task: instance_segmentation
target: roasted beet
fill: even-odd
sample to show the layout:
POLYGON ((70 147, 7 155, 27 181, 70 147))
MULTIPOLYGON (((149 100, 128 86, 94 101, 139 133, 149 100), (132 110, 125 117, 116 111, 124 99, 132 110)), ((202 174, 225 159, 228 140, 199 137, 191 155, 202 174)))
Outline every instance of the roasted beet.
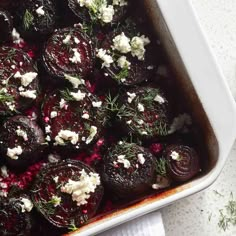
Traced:
POLYGON ((53 0, 27 0, 29 1, 24 1, 24 2, 18 10, 16 19, 16 23, 18 26, 20 32, 24 38, 27 38, 40 39, 42 35, 42 37, 46 36, 53 32, 54 29, 56 25, 56 10, 55 1, 53 0))
POLYGON ((100 178, 98 174, 96 174, 92 168, 79 161, 66 160, 55 164, 49 164, 43 168, 37 177, 31 189, 31 197, 36 208, 45 218, 55 226, 68 228, 73 227, 78 227, 84 224, 92 217, 93 217, 97 210, 103 195, 103 188, 100 182, 100 178))
POLYGON ((169 176, 175 181, 180 182, 184 182, 190 179, 200 172, 199 157, 195 150, 192 148, 188 146, 180 145, 171 145, 166 148, 164 156, 167 161, 167 171, 169 176))
POLYGON ((14 48, 8 47, 0 47, 0 71, 1 75, 0 82, 0 114, 3 115, 11 113, 15 113, 17 111, 21 111, 29 107, 36 98, 38 94, 38 83, 37 72, 33 63, 26 53, 20 50, 14 48))
POLYGON ((106 187, 113 192, 114 196, 118 196, 120 198, 133 198, 140 194, 144 193, 149 189, 150 189, 155 177, 155 158, 148 150, 133 143, 120 142, 114 146, 110 148, 109 152, 103 159, 103 165, 101 173, 102 179, 106 187))
POLYGON ((88 145, 98 139, 101 132, 102 124, 104 118, 104 114, 102 110, 102 102, 95 96, 89 93, 85 88, 81 87, 78 89, 73 91, 65 90, 60 92, 56 94, 52 94, 45 99, 42 110, 43 117, 43 121, 45 125, 45 131, 47 134, 46 140, 54 142, 53 143, 58 146, 65 146, 68 148, 74 148, 79 149, 84 147, 88 145))
POLYGON ((84 33, 81 32, 79 27, 72 28, 66 28, 61 30, 57 30, 47 41, 43 55, 42 62, 47 72, 51 75, 56 78, 62 78, 64 79, 69 76, 77 77, 81 77, 85 78, 92 72, 94 60, 93 52, 94 50, 91 42, 84 33))
POLYGON ((32 221, 30 215, 29 211, 30 212, 33 206, 32 203, 28 197, 23 195, 22 197, 16 198, 0 198, 0 235, 5 236, 19 236, 23 235, 26 236, 30 236, 31 234, 32 221))
POLYGON ((11 33, 13 29, 12 17, 11 17, 10 13, 4 10, 0 10, 0 33, 1 31, 0 38, 0 42, 4 42, 9 41, 11 37, 11 33))
POLYGON ((0 149, 1 153, 6 159, 9 165, 16 167, 24 167, 29 165, 33 163, 38 160, 42 153, 45 148, 44 142, 45 144, 44 134, 40 127, 33 121, 27 117, 23 116, 17 116, 10 118, 5 121, 0 129, 0 149))
POLYGON ((141 87, 143 88, 138 88, 128 91, 122 100, 122 106, 119 113, 119 117, 126 127, 127 131, 131 134, 146 139, 168 135, 169 124, 168 111, 168 102, 161 91, 157 88, 145 87, 141 87))

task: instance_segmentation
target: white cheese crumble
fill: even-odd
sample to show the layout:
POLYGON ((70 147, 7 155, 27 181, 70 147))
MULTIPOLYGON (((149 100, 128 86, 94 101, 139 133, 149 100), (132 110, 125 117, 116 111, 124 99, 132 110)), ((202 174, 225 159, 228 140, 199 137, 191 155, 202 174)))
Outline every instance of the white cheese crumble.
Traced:
POLYGON ((56 184, 57 182, 58 184, 59 176, 55 176, 53 179, 56 184))
POLYGON ((165 99, 159 95, 157 94, 154 99, 154 101, 158 102, 160 104, 164 104, 165 103, 165 99))
POLYGON ((137 121, 139 125, 145 124, 144 123, 144 121, 143 120, 139 120, 137 121))
POLYGON ((48 134, 45 139, 46 141, 50 142, 51 140, 51 138, 48 134))
POLYGON ((77 44, 81 43, 80 42, 80 40, 76 37, 74 37, 74 42, 77 44))
POLYGON ((11 34, 12 35, 13 43, 17 44, 21 44, 19 43, 23 42, 23 40, 20 36, 20 35, 16 30, 14 27, 11 34))
POLYGON ((65 107, 66 103, 66 102, 62 97, 59 103, 59 105, 61 109, 65 107))
POLYGON ((70 92, 70 95, 77 101, 81 101, 86 97, 86 93, 81 92, 81 90, 79 90, 75 93, 76 92, 70 92))
POLYGON ((6 104, 11 111, 14 111, 15 110, 15 106, 14 102, 6 102, 6 104))
POLYGON ((62 43, 67 45, 70 41, 71 39, 71 35, 67 35, 65 38, 65 40, 64 38, 62 42, 64 42, 62 43))
POLYGON ((130 39, 123 33, 125 32, 120 33, 122 34, 116 36, 113 40, 113 49, 115 49, 120 52, 123 53, 127 53, 131 51, 130 39))
POLYGON ((122 56, 118 58, 117 63, 118 66, 123 69, 123 68, 127 68, 130 69, 130 67, 131 63, 127 60, 126 56, 122 56))
POLYGON ((92 106, 96 108, 100 108, 102 106, 102 102, 101 101, 95 102, 93 100, 92 105, 92 106))
POLYGON ((102 60, 103 61, 102 65, 102 69, 104 67, 110 67, 110 63, 111 64, 114 62, 112 56, 111 56, 107 54, 107 50, 100 48, 102 49, 98 49, 96 56, 102 60))
POLYGON ((138 108, 137 106, 138 110, 138 111, 143 112, 145 111, 145 109, 143 105, 144 104, 138 103, 138 108))
POLYGON ((85 81, 82 79, 72 76, 65 74, 64 76, 66 80, 67 80, 72 84, 73 88, 78 88, 80 84, 81 85, 85 84, 85 81))
POLYGON ((140 153, 137 155, 139 163, 142 165, 144 164, 146 160, 145 159, 143 154, 141 153, 140 153))
POLYGON ((82 118, 85 119, 89 119, 90 117, 88 113, 86 113, 82 115, 82 118))
POLYGON ((128 159, 127 160, 125 155, 124 155, 119 155, 117 158, 117 162, 123 164, 124 166, 124 168, 129 169, 131 165, 130 161, 128 159))
POLYGON ((20 92, 20 96, 28 98, 33 99, 33 100, 37 98, 36 91, 37 90, 25 90, 27 91, 20 92))
POLYGON ((178 160, 180 159, 180 156, 178 152, 174 151, 172 151, 170 155, 172 159, 177 161, 178 160))
POLYGON ((77 143, 79 139, 79 138, 78 134, 72 131, 68 130, 61 130, 55 138, 56 144, 56 145, 60 145, 62 146, 66 145, 65 141, 70 141, 73 145, 77 144, 77 143))
POLYGON ((9 186, 5 183, 0 182, 0 188, 5 189, 9 186))
POLYGON ((108 5, 108 6, 104 4, 105 5, 102 5, 99 9, 99 14, 98 18, 102 20, 104 23, 108 23, 112 22, 114 14, 115 14, 114 7, 112 5, 108 5))
POLYGON ((7 156, 14 160, 17 160, 19 155, 21 155, 23 151, 22 147, 20 146, 19 146, 12 148, 8 148, 7 151, 7 156))
POLYGON ((45 15, 45 11, 43 9, 44 6, 40 6, 40 7, 36 9, 36 14, 37 12, 38 16, 42 16, 45 15))
POLYGON ((6 165, 2 166, 0 170, 1 171, 1 175, 4 179, 5 178, 9 177, 8 170, 6 166, 4 166, 6 165))
POLYGON ((51 163, 56 163, 60 161, 61 159, 61 158, 59 155, 55 154, 49 154, 48 157, 48 161, 51 163))
POLYGON ((190 116, 188 114, 184 113, 185 114, 180 114, 179 116, 175 117, 170 127, 170 131, 169 129, 168 133, 171 134, 179 130, 181 130, 185 132, 188 131, 187 126, 190 126, 192 124, 192 120, 190 116))
POLYGON ((124 6, 128 5, 128 4, 127 0, 113 0, 113 5, 118 6, 124 6))
POLYGON ((45 132, 46 134, 51 133, 51 127, 52 126, 48 125, 45 127, 45 132))
POLYGON ((80 7, 83 7, 84 6, 88 8, 92 7, 93 3, 94 5, 94 0, 77 0, 78 4, 79 2, 80 7))
POLYGON ((53 195, 50 201, 52 204, 53 202, 53 206, 56 207, 60 205, 61 201, 61 197, 59 197, 55 195, 53 195))
POLYGON ((95 126, 91 126, 90 129, 90 134, 88 138, 86 140, 86 144, 87 144, 91 143, 95 136, 96 136, 97 132, 97 127, 95 126))
POLYGON ((24 140, 25 141, 29 140, 28 139, 27 133, 24 131, 18 126, 16 132, 17 136, 22 137, 24 140))
POLYGON ((22 198, 21 200, 22 204, 21 205, 21 209, 22 213, 27 212, 25 211, 30 212, 31 211, 33 207, 33 203, 27 198, 22 198))
POLYGON ((61 191, 65 193, 71 194, 72 198, 72 200, 77 202, 77 206, 79 206, 84 205, 88 203, 87 201, 90 197, 90 194, 95 192, 96 189, 99 184, 100 186, 100 176, 96 173, 91 172, 88 174, 86 173, 84 169, 81 171, 80 172, 80 179, 77 181, 76 181, 69 179, 67 183, 63 186, 61 187, 61 191))
POLYGON ((57 111, 52 111, 50 114, 50 118, 53 119, 53 118, 57 117, 58 114, 57 111))
POLYGON ((11 65, 12 70, 13 69, 16 69, 16 66, 15 65, 11 65))
POLYGON ((131 41, 131 53, 134 58, 135 56, 140 60, 144 60, 145 50, 146 52, 145 46, 149 44, 150 42, 149 38, 146 38, 143 34, 141 37, 137 36, 133 37, 131 41))
POLYGON ((73 48, 72 50, 74 54, 72 58, 69 58, 69 62, 70 61, 75 64, 80 63, 81 63, 81 56, 77 49, 78 48, 73 48))
POLYGON ((130 124, 132 123, 132 120, 130 120, 125 123, 130 124))
POLYGON ((21 80, 21 85, 25 87, 27 87, 38 75, 38 73, 34 72, 28 72, 22 75, 21 74, 18 70, 14 75, 14 78, 20 78, 21 80))
POLYGON ((133 100, 136 96, 136 94, 134 93, 127 92, 128 97, 127 101, 128 99, 128 103, 132 103, 133 100))

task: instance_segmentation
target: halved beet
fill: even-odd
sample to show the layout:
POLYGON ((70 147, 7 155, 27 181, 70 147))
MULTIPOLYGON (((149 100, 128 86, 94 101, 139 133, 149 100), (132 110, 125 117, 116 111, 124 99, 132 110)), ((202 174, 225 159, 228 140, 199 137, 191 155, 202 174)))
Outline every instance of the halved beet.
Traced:
POLYGON ((166 149, 164 153, 164 157, 166 158, 167 162, 167 171, 170 177, 174 180, 178 182, 184 182, 190 179, 199 173, 200 171, 199 157, 195 150, 192 148, 188 146, 180 145, 171 145, 166 148, 166 149))
POLYGON ((108 154, 103 158, 103 162, 101 174, 104 184, 114 195, 120 198, 133 198, 140 194, 145 193, 149 188, 150 190, 155 177, 155 158, 148 150, 133 143, 120 142, 109 149, 108 154))
POLYGON ((0 10, 0 33, 1 31, 0 38, 0 42, 5 42, 10 40, 11 38, 11 33, 13 29, 13 25, 12 18, 10 14, 10 13, 5 10, 0 10))
POLYGON ((29 165, 33 163, 38 160, 42 153, 45 148, 45 141, 44 134, 41 128, 37 124, 36 122, 27 117, 23 116, 16 116, 6 120, 0 128, 0 151, 7 161, 11 166, 18 167, 24 167, 29 165))
POLYGON ((0 48, 0 76, 1 74, 0 83, 0 114, 3 115, 11 113, 16 113, 17 111, 21 111, 29 107, 36 98, 38 94, 38 77, 37 71, 32 61, 27 54, 20 50, 13 48, 4 46, 0 48))
POLYGON ((96 213, 103 195, 103 188, 101 184, 99 175, 90 167, 79 161, 66 160, 55 164, 48 164, 43 168, 36 178, 31 190, 31 197, 34 204, 37 209, 49 222, 58 227, 68 228, 73 227, 78 227, 86 223, 96 213), (72 184, 70 186, 72 191, 67 191, 68 183, 72 181, 76 181, 76 186, 72 184), (98 178, 95 187, 92 192, 88 189, 95 183, 93 177, 98 178), (88 195, 86 199, 84 199, 84 195, 88 195), (76 191, 78 194, 76 197, 76 191))
POLYGON ((40 35, 44 37, 48 35, 54 31, 56 24, 56 17, 57 19, 55 1, 53 0, 27 0, 29 1, 24 1, 22 5, 18 8, 18 10, 16 14, 16 23, 20 32, 24 38, 36 39, 40 39, 40 35))
POLYGON ((127 92, 121 101, 123 105, 122 106, 118 115, 121 120, 129 133, 136 136, 140 137, 144 139, 149 139, 155 137, 159 137, 168 135, 169 125, 168 102, 163 94, 158 88, 145 87, 136 88, 127 92))
POLYGON ((93 69, 94 59, 94 51, 92 43, 87 36, 81 31, 79 26, 72 28, 65 28, 57 31, 50 37, 46 43, 45 48, 43 53, 42 62, 47 72, 52 76, 56 78, 60 78, 65 79, 66 76, 81 77, 85 78, 91 73, 93 69))
POLYGON ((23 196, 16 198, 0 198, 0 235, 5 236, 22 236, 20 235, 30 236, 31 234, 32 222, 31 217, 29 212, 32 208, 33 207, 31 202, 29 198, 28 197, 23 195, 23 196))
POLYGON ((42 108, 43 121, 45 125, 45 131, 47 135, 46 139, 53 142, 54 145, 61 147, 74 148, 78 149, 83 148, 98 139, 100 135, 104 118, 104 113, 102 107, 102 102, 98 98, 87 91, 84 87, 80 87, 79 89, 70 91, 71 90, 65 90, 58 93, 54 93, 45 98, 42 108))
POLYGON ((128 1, 124 0, 120 1, 119 0, 115 1, 111 0, 88 1, 84 3, 83 2, 85 1, 72 0, 68 0, 68 5, 75 15, 79 18, 82 23, 88 23, 86 24, 96 25, 98 24, 104 26, 110 24, 108 25, 113 25, 121 22, 125 17, 127 13, 130 2, 130 0, 128 1))

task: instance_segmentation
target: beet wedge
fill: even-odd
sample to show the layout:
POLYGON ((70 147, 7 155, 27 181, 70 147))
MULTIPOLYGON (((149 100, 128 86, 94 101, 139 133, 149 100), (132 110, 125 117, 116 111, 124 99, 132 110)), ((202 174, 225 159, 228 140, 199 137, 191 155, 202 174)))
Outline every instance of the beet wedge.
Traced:
POLYGON ((67 160, 54 164, 49 164, 44 167, 36 178, 31 190, 31 197, 34 204, 37 209, 49 222, 58 227, 63 228, 79 227, 87 222, 96 213, 103 195, 103 188, 100 182, 100 178, 98 174, 96 174, 92 168, 79 161, 67 160))

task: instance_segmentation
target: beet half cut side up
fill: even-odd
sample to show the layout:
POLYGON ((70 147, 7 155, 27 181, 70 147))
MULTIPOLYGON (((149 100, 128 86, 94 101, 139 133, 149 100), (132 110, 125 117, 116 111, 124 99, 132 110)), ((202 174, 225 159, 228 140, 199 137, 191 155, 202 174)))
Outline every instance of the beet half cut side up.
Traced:
POLYGON ((94 57, 93 53, 94 51, 92 43, 88 38, 86 34, 81 31, 79 26, 72 28, 65 28, 57 31, 50 37, 46 43, 42 58, 43 65, 48 73, 55 78, 60 78, 64 79, 69 76, 86 78, 92 72, 94 64, 94 57))
POLYGON ((30 106, 36 98, 38 93, 38 82, 37 71, 32 61, 27 54, 20 50, 14 48, 8 47, 0 47, 0 71, 1 75, 0 82, 0 115, 13 114, 19 111, 24 110, 30 106))
POLYGON ((36 162, 41 157, 44 150, 46 148, 44 134, 42 130, 37 124, 36 122, 27 117, 23 116, 16 116, 11 118, 10 118, 5 121, 0 129, 0 151, 2 155, 6 159, 8 164, 16 168, 19 167, 25 167, 31 164, 36 162), (16 151, 17 153, 14 152, 14 148, 22 150, 20 151, 16 151))
POLYGON ((30 213, 23 209, 24 205, 23 200, 22 202, 22 197, 17 197, 19 198, 0 198, 0 235, 3 236, 21 236, 19 235, 30 236, 31 234, 32 222, 31 218, 30 213))
POLYGON ((107 155, 103 157, 103 162, 101 174, 104 185, 112 192, 115 197, 122 198, 134 198, 138 195, 142 194, 151 189, 151 187, 155 177, 155 158, 148 150, 133 143, 120 142, 113 147, 111 147, 107 155))
POLYGON ((175 181, 180 182, 184 182, 190 179, 199 173, 200 171, 199 157, 195 150, 192 148, 188 146, 180 145, 171 145, 166 148, 166 149, 164 153, 164 158, 166 158, 167 162, 167 171, 170 177, 175 181))
POLYGON ((11 38, 11 33, 13 29, 13 25, 12 18, 9 12, 0 9, 0 33, 1 31, 0 38, 0 43, 3 42, 9 41, 11 38))
POLYGON ((84 224, 90 219, 94 216, 98 208, 103 195, 103 188, 101 184, 97 186, 94 192, 92 192, 87 200, 87 203, 79 206, 77 206, 77 202, 72 200, 71 194, 61 192, 61 187, 65 185, 69 180, 78 181, 81 175, 81 171, 83 170, 87 173, 95 173, 92 168, 79 161, 66 160, 55 164, 49 164, 43 168, 37 177, 31 189, 31 197, 34 204, 37 209, 49 222, 58 227, 63 228, 69 228, 73 226, 79 227, 84 224), (57 205, 53 199, 54 195, 61 199, 60 200, 57 205))

